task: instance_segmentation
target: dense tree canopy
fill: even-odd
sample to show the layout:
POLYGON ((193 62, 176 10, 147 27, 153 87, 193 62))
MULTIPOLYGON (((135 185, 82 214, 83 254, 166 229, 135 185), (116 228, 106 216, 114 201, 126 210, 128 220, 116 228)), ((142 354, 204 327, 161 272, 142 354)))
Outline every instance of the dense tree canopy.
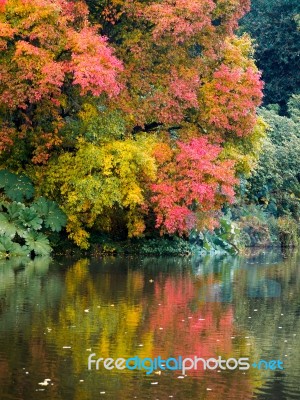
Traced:
POLYGON ((26 163, 31 159, 35 163, 43 163, 50 157, 50 151, 62 145, 62 136, 60 132, 66 123, 67 117, 71 117, 76 106, 76 96, 90 93, 97 96, 104 92, 110 96, 118 94, 120 88, 115 77, 122 68, 121 62, 113 56, 112 51, 106 44, 106 39, 98 35, 95 28, 89 25, 87 18, 88 12, 86 5, 81 2, 72 3, 61 0, 51 1, 43 0, 23 1, 4 1, 5 8, 0 20, 1 53, 0 57, 1 69, 0 101, 1 105, 1 129, 0 150, 4 151, 4 160, 10 157, 18 162, 26 163))
POLYGON ((248 197, 252 202, 265 205, 268 211, 276 216, 290 215, 299 221, 300 215, 300 175, 299 170, 300 148, 300 143, 299 98, 297 103, 298 96, 293 96, 288 103, 289 107, 290 117, 279 116, 275 110, 262 109, 260 112, 269 127, 269 132, 268 137, 264 140, 263 149, 259 162, 248 182, 248 197))
POLYGON ((233 200, 237 172, 249 172, 257 156, 253 150, 258 148, 265 127, 255 113, 262 100, 262 83, 254 61, 250 38, 246 35, 238 37, 234 34, 238 21, 249 8, 249 0, 185 0, 141 1, 131 0, 93 1, 7 0, 2 2, 0 21, 1 54, 0 111, 1 128, 0 149, 0 165, 14 171, 27 173, 36 184, 36 194, 45 195, 59 203, 68 216, 67 231, 79 246, 88 247, 89 228, 109 231, 118 219, 130 236, 142 235, 146 226, 145 220, 154 215, 152 229, 158 228, 163 233, 187 234, 193 226, 215 227, 217 213, 225 202, 233 200))
POLYGON ((299 71, 300 49, 300 35, 299 24, 300 4, 298 0, 251 0, 251 12, 245 16, 241 23, 243 30, 249 33, 256 40, 255 55, 259 69, 262 70, 262 76, 265 83, 264 100, 264 104, 279 103, 283 112, 287 112, 286 105, 289 98, 292 94, 300 92, 300 76, 299 71))

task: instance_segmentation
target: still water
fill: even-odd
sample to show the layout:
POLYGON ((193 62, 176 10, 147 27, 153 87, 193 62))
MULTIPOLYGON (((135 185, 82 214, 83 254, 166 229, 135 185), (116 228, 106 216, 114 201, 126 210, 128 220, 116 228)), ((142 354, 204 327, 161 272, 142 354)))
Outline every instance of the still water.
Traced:
POLYGON ((0 399, 23 399, 80 400, 103 399, 116 400, 139 399, 198 399, 271 400, 300 399, 300 263, 297 254, 283 255, 277 252, 267 252, 246 258, 241 257, 143 258, 60 259, 56 260, 38 259, 28 262, 20 260, 0 261, 0 399), (252 364, 262 360, 282 360, 284 370, 259 370, 251 366, 248 370, 204 370, 200 366, 198 371, 164 371, 147 375, 144 370, 107 370, 101 365, 88 371, 88 356, 94 352, 97 358, 163 357, 176 357, 235 358, 248 357, 252 364))

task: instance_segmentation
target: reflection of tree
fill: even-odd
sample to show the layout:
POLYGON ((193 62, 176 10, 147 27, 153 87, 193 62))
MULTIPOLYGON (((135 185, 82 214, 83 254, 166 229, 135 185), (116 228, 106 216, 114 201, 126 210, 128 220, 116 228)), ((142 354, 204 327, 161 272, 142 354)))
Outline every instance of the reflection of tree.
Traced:
POLYGON ((158 277, 155 283, 155 301, 156 305, 149 310, 151 328, 156 334, 157 338, 156 343, 162 343, 158 350, 156 344, 156 355, 164 355, 165 357, 182 355, 187 357, 197 355, 205 357, 212 357, 217 355, 220 351, 224 354, 229 355, 232 351, 232 342, 231 337, 233 334, 233 313, 232 306, 225 307, 218 303, 198 304, 198 293, 197 288, 193 283, 189 276, 179 277, 180 278, 166 277, 158 277), (164 346, 167 341, 171 341, 176 345, 171 354, 167 352, 171 350, 164 346))
MULTIPOLYGON (((60 274, 56 273, 48 274, 50 259, 46 258, 24 259, 13 258, 7 261, 0 261, 0 296, 1 300, 0 319, 0 398, 7 398, 5 390, 9 384, 11 398, 34 399, 40 377, 57 376, 55 359, 49 359, 44 333, 45 328, 43 315, 49 310, 58 307, 63 285, 60 274)), ((53 398, 60 399, 60 396, 53 395, 53 398)))
MULTIPOLYGON (((288 258, 283 259, 281 262, 262 268, 261 265, 251 265, 248 270, 240 271, 244 276, 235 286, 236 317, 238 326, 250 333, 254 341, 253 345, 255 349, 257 359, 281 359, 284 363, 284 371, 276 378, 281 380, 284 386, 284 391, 288 393, 298 387, 298 381, 300 374, 300 338, 299 334, 300 330, 300 281, 299 254, 291 254, 288 258), (280 297, 272 297, 268 296, 257 298, 246 297, 246 286, 250 279, 252 287, 258 282, 271 280, 277 283, 281 287, 280 297)), ((276 389, 277 385, 274 382, 275 373, 265 371, 260 374, 269 380, 266 384, 266 390, 269 394, 261 398, 275 398, 276 389)))
MULTIPOLYGON (((196 356, 205 358, 221 356, 225 359, 232 357, 238 358, 248 356, 249 349, 245 348, 245 340, 241 340, 237 345, 233 345, 232 335, 236 334, 234 323, 233 309, 232 305, 224 305, 218 302, 203 303, 199 298, 199 292, 207 287, 208 280, 211 284, 215 281, 212 276, 193 282, 188 275, 173 277, 160 275, 156 280, 155 289, 155 306, 149 311, 150 317, 150 325, 155 335, 155 356, 162 356, 166 358, 172 356, 192 357, 196 356), (168 343, 174 345, 168 347, 168 343)), ((218 399, 225 398, 232 399, 245 398, 252 398, 253 391, 251 374, 244 375, 239 371, 222 372, 222 378, 215 376, 217 371, 204 373, 200 366, 199 371, 188 371, 187 374, 196 378, 201 374, 202 383, 198 389, 203 399, 207 397, 205 385, 212 389, 207 398, 211 399, 218 399)))
MULTIPOLYGON (((165 273, 159 272, 146 260, 140 261, 144 269, 129 268, 126 260, 122 263, 119 258, 115 263, 103 264, 100 274, 96 272, 96 267, 92 262, 88 270, 88 260, 78 261, 66 274, 66 286, 57 321, 53 320, 46 323, 52 327, 51 335, 46 335, 50 343, 54 343, 58 354, 63 357, 66 352, 63 346, 69 346, 74 370, 77 376, 84 376, 84 380, 96 374, 101 375, 100 382, 104 380, 108 391, 114 391, 115 398, 121 395, 116 388, 123 391, 126 385, 126 395, 122 391, 122 398, 132 398, 133 394, 152 377, 145 377, 144 373, 120 371, 114 375, 114 371, 87 372, 87 359, 90 349, 100 357, 130 357, 137 355, 142 358, 160 356, 164 357, 181 355, 185 357, 197 355, 210 356, 222 355, 228 357, 239 354, 239 349, 233 349, 231 337, 234 331, 232 306, 224 306, 217 303, 205 304, 198 301, 198 288, 180 264, 178 268, 169 258, 169 266, 173 268, 172 272, 165 265, 165 273)), ((183 384, 170 373, 162 373, 160 380, 164 390, 172 384, 179 398, 186 390, 201 394, 203 399, 207 397, 206 385, 210 385, 213 390, 217 389, 215 374, 206 374, 203 381, 187 382, 183 384)), ((228 393, 243 393, 244 398, 250 398, 252 391, 248 375, 225 374, 218 389, 221 392, 230 386, 228 393)), ((74 397, 79 398, 79 391, 74 397)), ((159 394, 161 387, 155 393, 159 394)))
POLYGON ((295 353, 281 378, 286 388, 294 387, 296 376, 299 372, 299 339, 292 334, 300 331, 298 318, 300 310, 299 291, 300 275, 295 258, 262 267, 258 260, 231 259, 199 261, 196 270, 188 259, 139 258, 111 258, 104 260, 80 260, 64 270, 60 265, 48 267, 45 262, 22 265, 0 266, 0 293, 1 297, 0 328, 2 334, 0 356, 0 398, 5 398, 8 382, 14 382, 14 387, 9 389, 16 397, 35 400, 39 395, 37 383, 49 377, 55 385, 46 388, 45 394, 47 399, 64 399, 87 400, 98 396, 100 391, 105 391, 109 399, 132 399, 136 394, 140 398, 164 398, 171 394, 177 399, 199 398, 204 399, 251 399, 254 388, 262 385, 262 380, 273 379, 274 372, 266 373, 252 369, 244 374, 239 371, 226 372, 208 371, 188 372, 188 378, 177 379, 178 372, 164 372, 160 375, 147 376, 142 371, 106 371, 103 367, 98 371, 87 371, 87 358, 91 351, 99 357, 131 357, 135 355, 142 357, 194 356, 213 357, 220 355, 224 358, 249 356, 253 359, 283 358, 285 354, 295 353), (271 280, 281 285, 281 298, 263 298, 249 297, 249 289, 271 280), (229 290, 230 297, 211 296, 225 287, 229 290), (156 380, 158 385, 149 385, 156 380), (23 368, 30 372, 27 376, 23 368))

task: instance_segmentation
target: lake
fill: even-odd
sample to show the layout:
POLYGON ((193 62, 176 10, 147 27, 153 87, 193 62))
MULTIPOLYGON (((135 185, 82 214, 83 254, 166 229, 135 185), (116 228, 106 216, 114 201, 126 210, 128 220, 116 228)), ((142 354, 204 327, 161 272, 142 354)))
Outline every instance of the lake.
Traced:
POLYGON ((31 400, 39 399, 76 400, 107 399, 112 400, 143 399, 178 399, 239 399, 280 400, 300 398, 300 259, 298 254, 266 250, 254 253, 251 257, 227 257, 199 256, 176 258, 152 257, 110 257, 74 260, 70 258, 0 261, 0 399, 31 400), (97 358, 132 359, 128 369, 106 369, 102 361, 96 366, 97 358), (231 360, 228 369, 213 363, 205 364, 207 359, 231 360), (175 369, 179 357, 192 359, 186 362, 187 370, 175 369), (249 368, 242 370, 234 363, 241 358, 249 359, 249 368), (161 358, 161 368, 150 373, 151 360, 161 358), (202 358, 196 368, 192 368, 194 357, 202 358), (138 370, 138 361, 151 358, 138 370), (88 358, 92 361, 88 370, 88 358))

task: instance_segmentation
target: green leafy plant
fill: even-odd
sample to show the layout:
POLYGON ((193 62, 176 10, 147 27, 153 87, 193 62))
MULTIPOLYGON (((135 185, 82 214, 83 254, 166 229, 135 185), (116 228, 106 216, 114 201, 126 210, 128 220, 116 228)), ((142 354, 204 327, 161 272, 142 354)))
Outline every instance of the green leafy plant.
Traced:
POLYGON ((55 201, 51 201, 44 198, 45 197, 40 197, 32 204, 32 208, 38 215, 42 217, 45 227, 50 229, 54 232, 58 232, 65 226, 66 222, 66 216, 55 201))
POLYGON ((299 22, 300 4, 298 0, 251 0, 251 11, 245 16, 241 22, 242 31, 246 31, 256 42, 255 56, 259 69, 262 70, 262 77, 265 83, 264 98, 264 104, 279 103, 283 111, 286 111, 286 103, 290 95, 300 90, 300 76, 296 72, 299 66, 300 36, 299 22))
POLYGON ((1 259, 4 255, 6 259, 10 257, 8 256, 21 256, 28 255, 28 249, 26 246, 22 246, 18 243, 13 242, 12 239, 6 236, 0 236, 0 257, 1 259))
POLYGON ((296 117, 297 105, 294 96, 290 111, 295 119, 280 116, 271 110, 265 109, 260 110, 260 113, 269 126, 268 136, 264 140, 260 157, 257 165, 247 183, 246 195, 250 203, 258 204, 264 206, 268 212, 276 217, 278 217, 290 214, 295 220, 299 220, 300 214, 300 181, 299 168, 300 146, 300 125, 296 117))
POLYGON ((32 198, 34 194, 34 188, 30 180, 27 176, 23 175, 18 175, 10 172, 4 169, 5 170, 0 170, 0 189, 2 189, 7 197, 11 200, 21 202, 27 199, 27 200, 32 198))
POLYGON ((298 223, 292 218, 288 216, 283 216, 278 219, 279 236, 282 247, 296 247, 299 243, 300 230, 299 227, 298 223))
POLYGON ((190 235, 190 242, 198 246, 202 253, 226 254, 237 254, 239 250, 241 244, 240 239, 240 230, 237 224, 232 220, 231 213, 227 212, 220 220, 220 226, 213 231, 206 230, 200 232, 196 230, 192 231, 190 235))
POLYGON ((44 255, 49 255, 52 250, 49 240, 47 236, 51 232, 58 232, 66 225, 66 217, 55 202, 46 199, 41 197, 32 202, 34 191, 32 183, 26 176, 14 174, 6 170, 0 170, 0 205, 0 258, 9 258, 15 256, 44 255))

